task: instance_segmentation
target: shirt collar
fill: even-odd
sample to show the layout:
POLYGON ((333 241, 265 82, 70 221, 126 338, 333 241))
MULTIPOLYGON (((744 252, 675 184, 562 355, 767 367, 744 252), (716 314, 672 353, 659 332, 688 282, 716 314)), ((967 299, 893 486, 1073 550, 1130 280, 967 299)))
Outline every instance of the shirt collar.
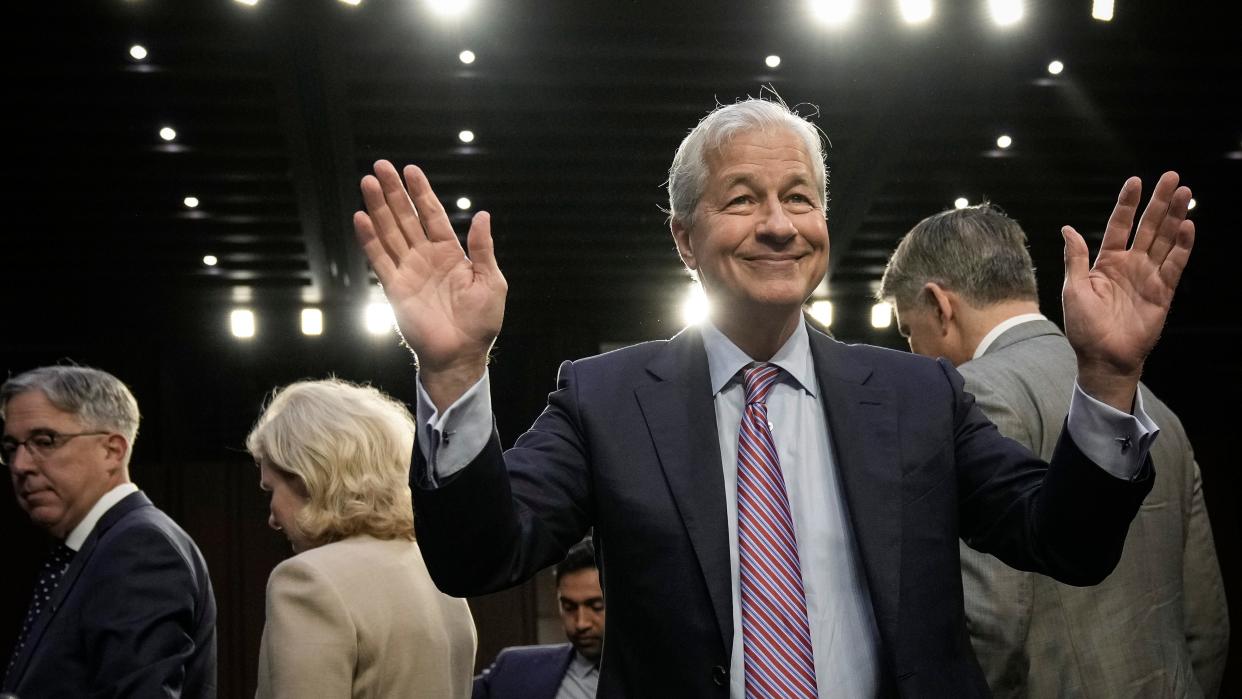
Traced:
POLYGON ((95 527, 99 519, 113 506, 128 495, 138 491, 136 484, 126 482, 116 486, 99 498, 83 519, 70 533, 64 543, 75 552, 80 550, 85 541, 95 527))
POLYGON ((1040 313, 1028 313, 1014 316, 1003 321, 990 330, 984 337, 976 348, 974 353, 971 359, 976 359, 983 355, 998 338, 1006 331, 1018 325, 1029 322, 1047 319, 1040 313))
MULTIPOLYGON (((756 361, 743 351, 709 321, 704 321, 701 326, 701 332, 707 356, 713 396, 718 394, 742 369, 756 361)), ((812 357, 809 346, 809 336, 804 319, 801 319, 790 337, 768 362, 781 368, 809 394, 814 397, 816 384, 812 357)))
POLYGON ((578 677, 585 677, 593 673, 598 673, 598 665, 594 662, 588 659, 580 653, 575 650, 573 659, 567 671, 568 673, 578 677))

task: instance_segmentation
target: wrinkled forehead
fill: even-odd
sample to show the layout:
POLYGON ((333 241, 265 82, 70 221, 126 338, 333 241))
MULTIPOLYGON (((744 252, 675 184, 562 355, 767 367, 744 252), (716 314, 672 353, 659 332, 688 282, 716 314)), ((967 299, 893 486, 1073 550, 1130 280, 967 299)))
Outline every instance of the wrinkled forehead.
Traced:
POLYGON ((3 406, 4 435, 23 437, 32 431, 41 429, 62 432, 72 431, 81 428, 81 423, 76 414, 61 409, 52 404, 41 390, 34 389, 11 395, 3 406))

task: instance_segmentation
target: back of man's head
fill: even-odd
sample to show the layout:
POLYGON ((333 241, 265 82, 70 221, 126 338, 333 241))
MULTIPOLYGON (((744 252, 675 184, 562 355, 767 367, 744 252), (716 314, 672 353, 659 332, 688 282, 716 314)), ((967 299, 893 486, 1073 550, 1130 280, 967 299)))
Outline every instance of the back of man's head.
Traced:
POLYGON ((980 307, 1011 300, 1038 301, 1038 291, 1025 233, 1017 222, 989 203, 976 206, 947 210, 923 219, 905 235, 890 258, 877 295, 878 300, 893 301, 900 307, 914 307, 920 302, 924 286, 931 281, 957 293, 974 306, 980 307))
POLYGON ((32 391, 39 391, 53 407, 76 417, 86 428, 115 432, 125 437, 131 448, 138 431, 140 415, 136 400, 126 385, 113 375, 98 369, 80 366, 47 366, 30 370, 9 379, 0 387, 0 419, 4 419, 7 405, 16 396, 32 391))

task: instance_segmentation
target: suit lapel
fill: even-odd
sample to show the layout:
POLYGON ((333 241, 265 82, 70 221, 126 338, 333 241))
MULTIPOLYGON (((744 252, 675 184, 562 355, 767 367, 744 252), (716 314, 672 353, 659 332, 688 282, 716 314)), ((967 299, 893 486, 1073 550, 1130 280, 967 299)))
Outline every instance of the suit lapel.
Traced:
POLYGON ((902 535, 901 474, 897 451, 898 435, 894 398, 890 390, 866 385, 873 369, 856 360, 844 345, 812 330, 810 334, 811 348, 829 427, 830 437, 854 536, 867 577, 872 604, 882 639, 892 641, 896 631, 900 576, 902 535))
POLYGON ((716 418, 706 356, 701 337, 696 331, 686 330, 674 337, 647 367, 655 381, 636 388, 636 394, 668 485, 692 544, 709 593, 725 648, 731 648, 733 637, 732 598, 727 513, 716 418))
POLYGON ((14 687, 23 674, 42 637, 54 619, 93 555, 101 537, 126 514, 137 507, 152 504, 142 492, 135 492, 127 496, 108 509, 98 521, 67 569, 50 602, 33 625, 28 635, 21 655, 13 667, 10 680, 14 687))

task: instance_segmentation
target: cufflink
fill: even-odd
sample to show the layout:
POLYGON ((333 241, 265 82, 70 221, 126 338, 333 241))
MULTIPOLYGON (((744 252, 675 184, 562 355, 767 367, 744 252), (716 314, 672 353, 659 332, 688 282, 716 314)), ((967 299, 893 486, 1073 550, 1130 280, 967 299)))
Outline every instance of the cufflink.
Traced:
POLYGON ((1127 437, 1118 437, 1114 439, 1119 445, 1121 453, 1126 453, 1131 448, 1132 444, 1131 438, 1127 437))

